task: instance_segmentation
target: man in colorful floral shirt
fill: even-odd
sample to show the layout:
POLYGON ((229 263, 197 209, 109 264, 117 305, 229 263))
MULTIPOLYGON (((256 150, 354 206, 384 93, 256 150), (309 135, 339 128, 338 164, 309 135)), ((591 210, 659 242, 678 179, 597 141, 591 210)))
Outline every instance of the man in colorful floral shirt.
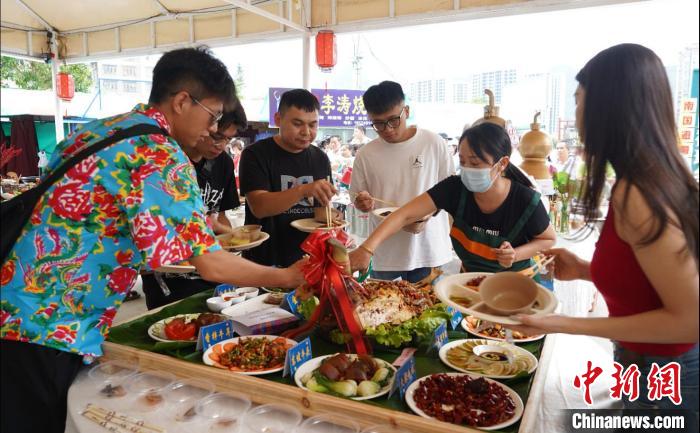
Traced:
POLYGON ((1 280, 0 328, 2 365, 2 432, 63 432, 66 413, 66 393, 84 358, 88 362, 101 354, 101 344, 125 295, 132 287, 140 270, 151 270, 188 259, 205 279, 243 285, 296 286, 304 282, 298 267, 275 269, 258 265, 221 250, 205 220, 204 208, 193 167, 180 147, 193 147, 199 139, 215 132, 225 104, 232 102, 235 89, 231 77, 223 64, 204 49, 187 48, 165 53, 154 68, 150 105, 137 105, 131 112, 87 124, 58 145, 47 170, 52 171, 84 145, 96 143, 118 130, 141 124, 158 125, 167 135, 155 134, 122 140, 94 154, 73 167, 43 195, 2 267, 1 280))

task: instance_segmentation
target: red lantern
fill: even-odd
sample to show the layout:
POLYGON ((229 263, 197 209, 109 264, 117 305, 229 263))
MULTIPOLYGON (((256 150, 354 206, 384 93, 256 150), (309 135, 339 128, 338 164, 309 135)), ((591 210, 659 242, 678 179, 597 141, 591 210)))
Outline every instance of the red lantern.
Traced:
POLYGON ((335 66, 337 59, 337 50, 335 34, 329 30, 321 30, 316 36, 316 63, 323 71, 330 71, 335 66))
POLYGON ((72 76, 67 73, 61 72, 56 75, 56 86, 57 96, 61 99, 68 101, 72 100, 74 96, 75 91, 74 80, 72 76))

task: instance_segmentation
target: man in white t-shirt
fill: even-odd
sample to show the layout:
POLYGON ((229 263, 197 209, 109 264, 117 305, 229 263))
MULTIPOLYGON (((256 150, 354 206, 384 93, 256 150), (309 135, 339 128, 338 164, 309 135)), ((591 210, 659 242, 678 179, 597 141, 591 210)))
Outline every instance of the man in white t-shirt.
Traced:
MULTIPOLYGON (((362 97, 373 127, 379 136, 358 150, 354 163, 350 191, 356 195, 354 203, 356 208, 364 212, 368 212, 384 206, 379 200, 392 202, 401 206, 427 190, 443 179, 455 173, 451 157, 443 139, 435 133, 416 127, 407 127, 407 119, 410 114, 402 88, 397 82, 385 81, 369 88, 362 97)), ((398 277, 411 282, 419 281, 430 274, 431 268, 445 264, 451 260, 451 249, 448 218, 444 211, 433 215, 428 215, 421 221, 405 227, 403 231, 393 236, 374 251, 369 252, 374 255, 372 277, 382 279, 393 279, 398 277)), ((374 229, 382 221, 379 216, 370 213, 370 230, 374 229)))

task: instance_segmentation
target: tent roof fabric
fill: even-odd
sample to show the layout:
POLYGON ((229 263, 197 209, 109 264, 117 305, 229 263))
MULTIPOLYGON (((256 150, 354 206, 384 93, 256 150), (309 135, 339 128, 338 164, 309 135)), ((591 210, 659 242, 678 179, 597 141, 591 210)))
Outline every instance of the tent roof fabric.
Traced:
POLYGON ((0 5, 0 43, 3 54, 42 59, 48 51, 47 30, 58 36, 59 58, 72 63, 94 60, 99 58, 142 55, 166 51, 175 47, 205 44, 212 46, 232 45, 256 41, 299 37, 302 29, 314 32, 321 28, 329 28, 339 32, 365 30, 407 25, 517 14, 627 2, 640 0, 166 0, 63 0, 57 1, 35 0, 1 0, 0 5))

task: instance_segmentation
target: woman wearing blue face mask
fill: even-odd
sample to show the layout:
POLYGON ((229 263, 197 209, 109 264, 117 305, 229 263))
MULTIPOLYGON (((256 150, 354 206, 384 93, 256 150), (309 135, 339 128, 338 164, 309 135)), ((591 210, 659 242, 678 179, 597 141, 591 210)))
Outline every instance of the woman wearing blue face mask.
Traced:
POLYGON ((420 219, 426 215, 445 209, 453 218, 454 222, 450 233, 454 249, 462 261, 464 270, 470 272, 497 272, 505 270, 518 271, 530 266, 532 257, 538 252, 553 247, 556 236, 540 197, 527 177, 509 163, 512 146, 508 135, 502 127, 489 123, 484 123, 466 130, 459 141, 460 175, 447 178, 391 214, 370 236, 361 246, 350 254, 352 269, 366 269, 373 252, 381 242, 400 230, 404 226, 420 219))

